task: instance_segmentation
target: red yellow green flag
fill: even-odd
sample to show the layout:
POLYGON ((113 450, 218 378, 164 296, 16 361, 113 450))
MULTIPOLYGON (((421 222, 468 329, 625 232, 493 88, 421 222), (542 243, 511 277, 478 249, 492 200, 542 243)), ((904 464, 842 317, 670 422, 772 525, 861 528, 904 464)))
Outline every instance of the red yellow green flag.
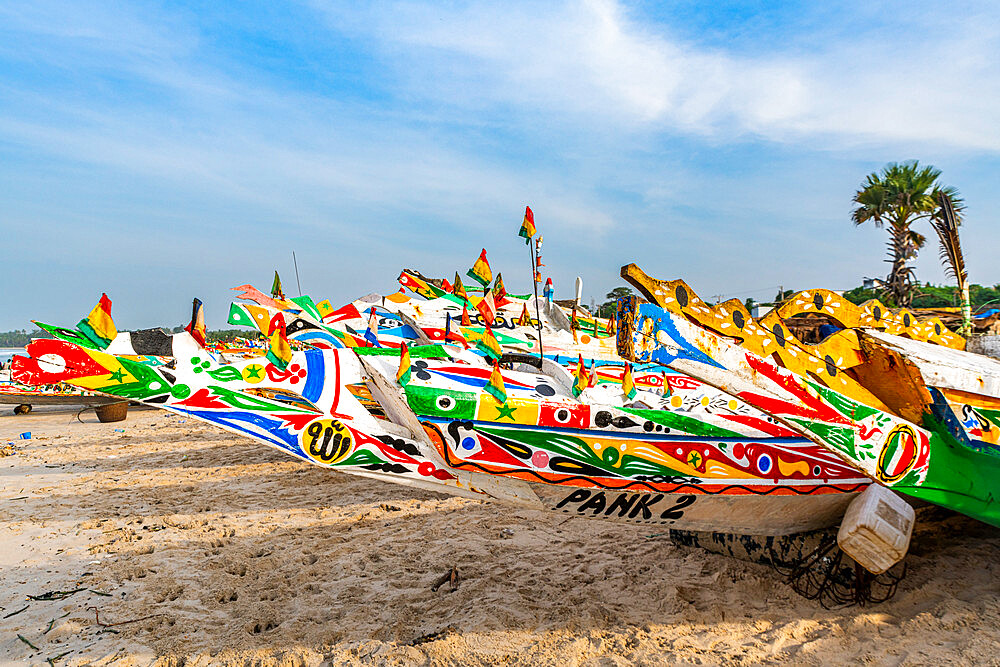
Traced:
POLYGON ((485 249, 482 249, 481 254, 467 274, 478 282, 485 290, 492 281, 493 277, 487 258, 485 249))
POLYGON ((89 315, 78 323, 78 327, 85 337, 102 349, 106 348, 114 339, 117 335, 117 330, 111 315, 112 302, 103 292, 99 302, 93 309, 89 315))
POLYGON ((498 361, 494 361, 493 369, 484 390, 490 394, 500 403, 506 403, 507 399, 507 395, 503 378, 500 372, 498 361))
POLYGON ((497 307, 503 306, 506 301, 507 294, 502 279, 502 274, 498 272, 494 285, 493 292, 494 302, 497 307))
POLYGON ((454 284, 452 289, 452 293, 454 296, 462 298, 468 300, 468 296, 465 289, 460 276, 458 272, 456 271, 454 284))
POLYGON ((496 314, 496 306, 492 291, 488 291, 476 306, 476 308, 480 313, 485 324, 492 327, 496 314))
POLYGON ((460 326, 471 326, 471 321, 468 310, 468 304, 464 302, 463 306, 463 310, 460 322, 460 326))
POLYGON ((498 359, 502 354, 502 349, 493 332, 490 326, 486 326, 480 338, 476 343, 476 347, 487 356, 493 359, 498 359))
POLYGON ((202 347, 206 347, 206 327, 204 319, 204 312, 203 303, 196 297, 193 301, 193 306, 191 322, 185 328, 198 343, 202 347))
POLYGON ((584 390, 590 386, 589 380, 583 360, 581 355, 579 355, 577 367, 575 373, 575 380, 572 388, 572 392, 575 397, 578 397, 584 390))
POLYGON ((281 370, 285 369, 290 361, 292 356, 292 351, 287 338, 285 322, 283 314, 279 312, 272 317, 268 328, 269 348, 265 356, 272 364, 281 370))
POLYGON ((533 213, 529 206, 526 206, 524 218, 519 232, 519 236, 526 239, 526 245, 536 233, 536 229, 534 221, 533 213))
POLYGON ((406 343, 401 343, 400 362, 396 377, 397 383, 404 387, 410 382, 411 374, 411 362, 408 347, 406 343))
POLYGON ((523 305, 522 312, 518 320, 517 324, 520 326, 530 326, 530 317, 525 303, 523 305))
POLYGON ((285 299, 282 289, 281 283, 277 270, 274 274, 274 279, 272 285, 271 293, 273 298, 281 300, 285 299))
POLYGON ((637 392, 634 381, 632 369, 632 365, 630 363, 626 363, 625 370, 622 381, 622 390, 627 400, 633 400, 637 392))

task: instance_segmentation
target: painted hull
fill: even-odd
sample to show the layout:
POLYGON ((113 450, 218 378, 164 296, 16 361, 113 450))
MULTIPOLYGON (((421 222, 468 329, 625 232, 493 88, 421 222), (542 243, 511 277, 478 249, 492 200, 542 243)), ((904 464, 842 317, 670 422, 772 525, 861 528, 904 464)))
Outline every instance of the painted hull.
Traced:
MULTIPOLYGON (((18 377, 34 382, 64 381, 79 387, 160 407, 252 438, 305 461, 342 472, 459 495, 590 518, 668 526, 682 529, 781 535, 835 524, 852 495, 868 482, 804 439, 769 439, 761 434, 666 435, 632 413, 575 404, 562 397, 551 402, 538 395, 534 377, 511 373, 506 380, 532 396, 513 397, 503 408, 533 414, 534 424, 515 426, 480 420, 451 420, 409 409, 407 394, 348 350, 317 350, 296 354, 285 370, 258 358, 222 365, 208 355, 177 359, 173 367, 108 354, 59 341, 36 341, 27 349, 32 358, 16 360, 18 377), (364 379, 371 380, 372 391, 394 421, 375 419, 349 390, 364 379), (579 429, 567 429, 545 423, 545 419, 581 419, 579 429), (764 474, 749 469, 781 449, 783 464, 773 457, 764 474), (453 423, 470 428, 457 440, 449 436, 453 423), (606 418, 619 425, 615 430, 592 430, 606 418), (604 444, 614 444, 615 456, 599 453, 604 444), (296 395, 300 400, 286 403, 271 396, 296 395), (464 440, 476 438, 478 450, 470 450, 464 440), (519 429, 518 438, 506 432, 519 429)), ((412 367, 415 375, 428 371, 434 362, 412 367)), ((470 392, 475 410, 484 393, 470 392)), ((441 372, 454 373, 451 362, 441 372)), ((703 423, 688 416, 686 424, 703 423)))
MULTIPOLYGON (((669 310, 653 305, 621 304, 619 313, 628 319, 618 344, 639 359, 667 364, 734 395, 760 409, 885 486, 918 499, 941 505, 994 525, 1000 525, 1000 458, 982 451, 966 438, 962 425, 941 393, 931 387, 919 387, 934 402, 924 407, 920 425, 847 396, 814 378, 803 377, 751 352, 669 310)), ((839 371, 835 365, 826 364, 825 372, 834 379, 839 371)))

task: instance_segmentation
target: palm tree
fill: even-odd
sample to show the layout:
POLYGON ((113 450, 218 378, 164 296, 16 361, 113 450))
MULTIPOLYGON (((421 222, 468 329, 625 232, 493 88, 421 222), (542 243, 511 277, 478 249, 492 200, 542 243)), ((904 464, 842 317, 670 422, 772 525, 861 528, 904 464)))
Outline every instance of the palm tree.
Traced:
POLYGON ((950 199, 959 224, 961 219, 960 213, 964 208, 955 188, 940 185, 938 181, 941 171, 931 166, 920 166, 916 160, 902 163, 890 163, 880 172, 872 172, 852 199, 856 206, 851 217, 856 226, 871 221, 879 228, 887 227, 890 235, 888 246, 891 268, 886 284, 886 296, 898 307, 910 306, 915 269, 906 265, 926 243, 926 238, 911 228, 913 223, 922 219, 936 221, 944 215, 939 198, 943 195, 950 199))

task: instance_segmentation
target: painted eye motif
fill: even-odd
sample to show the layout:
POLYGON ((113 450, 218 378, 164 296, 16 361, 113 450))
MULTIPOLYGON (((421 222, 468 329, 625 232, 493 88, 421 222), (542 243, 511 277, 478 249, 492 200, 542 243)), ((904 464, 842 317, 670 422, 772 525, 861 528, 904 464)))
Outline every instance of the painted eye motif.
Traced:
POLYGON ((768 474, 771 470, 773 466, 772 460, 770 456, 766 454, 763 454, 758 457, 757 464, 758 470, 763 474, 768 474))
POLYGON ((449 396, 445 395, 441 395, 436 398, 436 404, 437 408, 443 411, 451 411, 455 407, 455 403, 454 399, 449 396))
POLYGON ((564 424, 569 422, 571 418, 571 414, 569 410, 565 408, 560 408, 555 411, 554 416, 555 420, 560 423, 564 424))

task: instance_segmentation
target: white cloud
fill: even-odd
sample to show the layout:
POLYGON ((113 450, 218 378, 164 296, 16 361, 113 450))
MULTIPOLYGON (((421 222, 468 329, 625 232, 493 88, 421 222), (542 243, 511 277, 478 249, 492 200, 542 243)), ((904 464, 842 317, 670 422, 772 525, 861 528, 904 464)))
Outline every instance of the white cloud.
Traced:
POLYGON ((931 8, 911 8, 928 19, 897 26, 890 24, 848 36, 817 33, 811 49, 785 52, 780 43, 761 46, 754 55, 704 47, 672 35, 670 25, 645 24, 614 0, 583 0, 558 5, 475 3, 458 10, 429 4, 404 2, 365 11, 365 19, 344 20, 343 7, 324 5, 335 25, 365 26, 408 87, 409 95, 435 97, 442 105, 478 109, 488 106, 592 117, 594 121, 640 131, 662 130, 728 137, 751 134, 778 141, 809 140, 830 147, 859 142, 929 141, 966 148, 1000 151, 1000 133, 994 121, 1000 111, 1000 49, 995 16, 953 12, 945 19, 931 8))

